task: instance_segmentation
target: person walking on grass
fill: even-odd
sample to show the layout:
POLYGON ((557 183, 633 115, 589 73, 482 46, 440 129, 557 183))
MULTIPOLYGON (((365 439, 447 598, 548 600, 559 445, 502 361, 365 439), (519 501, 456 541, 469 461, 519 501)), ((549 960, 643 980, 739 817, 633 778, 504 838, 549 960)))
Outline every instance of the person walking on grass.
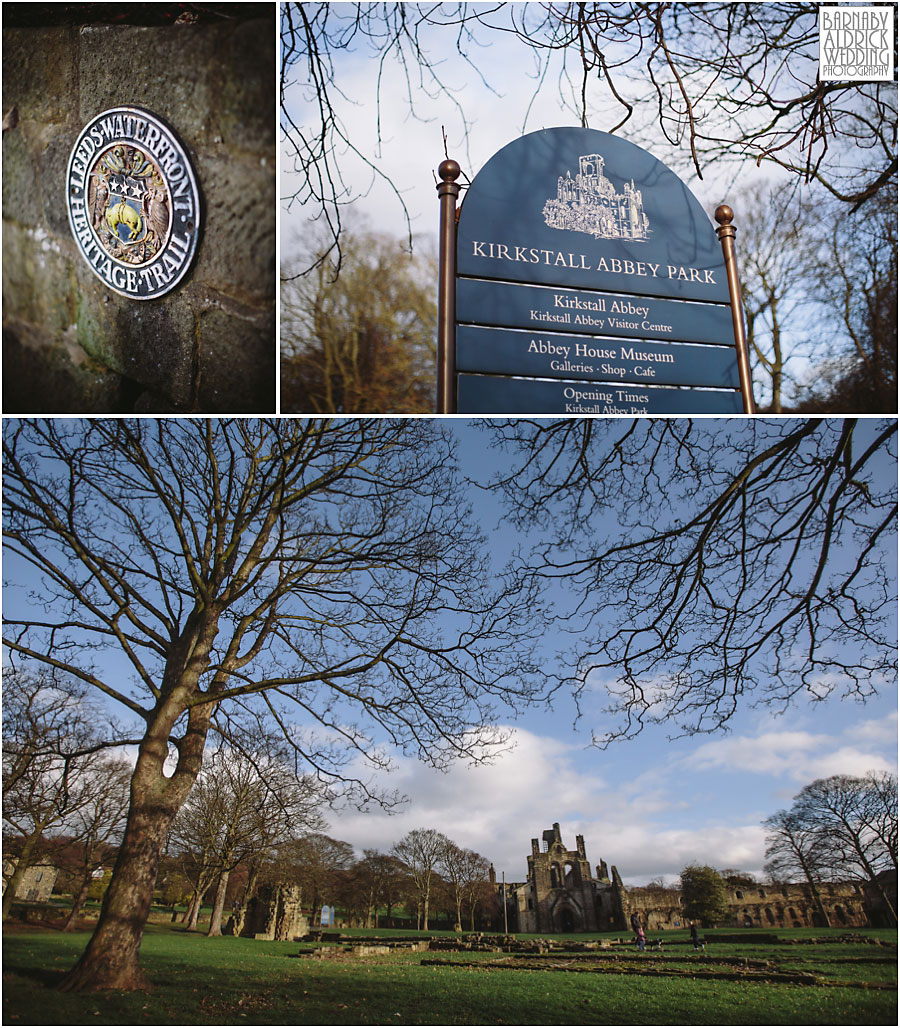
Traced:
POLYGON ((645 948, 645 934, 639 916, 636 912, 631 915, 630 922, 636 937, 637 947, 642 952, 645 948))
POLYGON ((696 924, 693 920, 690 924, 690 937, 695 951, 704 948, 699 939, 698 930, 696 924))

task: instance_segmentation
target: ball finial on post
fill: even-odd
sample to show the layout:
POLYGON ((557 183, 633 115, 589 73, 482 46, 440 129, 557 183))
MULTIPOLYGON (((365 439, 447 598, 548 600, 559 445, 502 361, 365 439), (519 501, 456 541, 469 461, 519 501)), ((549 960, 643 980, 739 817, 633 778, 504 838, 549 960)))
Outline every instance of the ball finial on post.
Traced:
POLYGON ((443 182, 452 182, 456 180, 461 173, 461 169, 458 163, 454 160, 450 159, 446 159, 438 166, 438 175, 443 182))
POLYGON ((724 227, 730 225, 734 217, 734 212, 727 204, 723 204, 718 206, 715 212, 715 219, 719 225, 724 227))

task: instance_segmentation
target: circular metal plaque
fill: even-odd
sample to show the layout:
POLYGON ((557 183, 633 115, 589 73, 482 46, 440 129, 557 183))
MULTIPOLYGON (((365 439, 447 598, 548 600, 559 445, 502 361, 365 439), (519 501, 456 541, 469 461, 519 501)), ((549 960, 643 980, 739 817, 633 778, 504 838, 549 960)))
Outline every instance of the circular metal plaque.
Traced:
POLYGON ((81 253, 93 272, 112 290, 131 299, 155 299, 171 291, 184 279, 196 253, 200 228, 200 203, 196 178, 187 153, 170 128, 150 112, 125 105, 102 112, 83 128, 72 150, 67 169, 66 188, 68 214, 72 232, 81 253))

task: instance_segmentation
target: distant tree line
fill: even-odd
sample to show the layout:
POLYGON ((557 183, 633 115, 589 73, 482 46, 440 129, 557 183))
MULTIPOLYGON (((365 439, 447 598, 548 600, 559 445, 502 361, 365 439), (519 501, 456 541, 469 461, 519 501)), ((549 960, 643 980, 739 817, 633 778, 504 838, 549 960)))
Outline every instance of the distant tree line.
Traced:
MULTIPOLYGON (((361 860, 350 843, 329 837, 322 811, 330 795, 312 775, 298 775, 280 757, 271 738, 241 753, 224 745, 209 752, 196 782, 170 830, 158 883, 158 898, 169 905, 185 905, 183 922, 196 929, 203 902, 211 904, 207 935, 221 935, 229 916, 238 921, 260 885, 294 885, 300 887, 301 903, 312 924, 318 924, 323 904, 338 908, 343 918, 365 927, 389 926, 399 914, 426 930, 437 912, 457 930, 475 927, 477 917, 490 916, 496 906, 489 880, 490 864, 483 856, 459 846, 435 828, 409 831, 388 853, 365 848, 361 860)), ((12 858, 4 868, 3 919, 8 915, 18 887, 28 869, 46 860, 62 872, 60 881, 74 899, 64 927, 73 928, 88 899, 100 899, 118 850, 127 811, 132 767, 126 759, 114 759, 96 745, 101 712, 87 703, 82 689, 57 674, 16 669, 7 673, 4 690, 3 753, 4 847, 12 858)))
MULTIPOLYGON (((196 929, 203 900, 212 904, 207 935, 221 935, 226 911, 238 920, 260 884, 299 886, 303 908, 315 925, 325 904, 340 909, 343 918, 366 928, 392 924, 397 911, 426 931, 437 909, 457 932, 497 913, 488 860, 435 829, 411 830, 387 852, 367 848, 359 859, 350 843, 329 837, 322 810, 329 796, 312 776, 295 774, 279 757, 271 741, 249 755, 221 747, 209 753, 192 791, 170 829, 158 890, 167 903, 187 905, 183 920, 196 929)), ((49 856, 63 870, 74 901, 64 927, 72 928, 89 896, 97 898, 97 879, 115 856, 127 808, 131 765, 96 748, 98 711, 87 704, 81 690, 56 674, 18 669, 7 674, 4 692, 3 751, 4 834, 17 858, 4 872, 4 920, 26 870, 49 856)), ((895 892, 886 884, 884 872, 897 871, 897 781, 891 773, 871 772, 861 777, 838 775, 814 781, 799 792, 791 806, 766 818, 766 874, 771 882, 807 884, 820 923, 830 924, 819 886, 852 878, 867 883, 896 923, 895 892)), ((683 916, 710 925, 727 917, 726 888, 754 883, 752 875, 693 864, 682 869, 680 881, 683 916)), ((664 889, 661 879, 647 888, 664 889)))

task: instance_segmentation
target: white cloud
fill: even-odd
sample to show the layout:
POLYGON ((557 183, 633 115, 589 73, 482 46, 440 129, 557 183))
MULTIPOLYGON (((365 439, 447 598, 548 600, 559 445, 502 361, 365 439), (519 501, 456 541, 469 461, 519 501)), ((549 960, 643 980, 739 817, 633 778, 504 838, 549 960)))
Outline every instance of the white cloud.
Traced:
MULTIPOLYGON (((499 880, 504 871, 507 881, 524 880, 531 840, 559 821, 564 843, 574 849, 577 834, 584 836, 588 859, 594 867, 602 860, 615 865, 628 884, 641 884, 658 875, 674 877, 691 861, 758 871, 763 863, 763 833, 759 824, 708 825, 709 815, 682 795, 682 778, 668 776, 663 768, 630 778, 624 786, 574 766, 578 751, 566 743, 516 728, 516 747, 491 766, 472 768, 457 765, 445 774, 426 769, 412 760, 402 759, 390 785, 411 795, 412 803, 398 815, 342 813, 334 822, 330 833, 353 843, 358 849, 374 847, 385 852, 411 828, 436 828, 458 844, 476 850, 493 862, 499 880)), ((605 757, 610 766, 621 770, 619 758, 605 757)))
POLYGON ((474 849, 494 862, 499 876, 505 870, 508 880, 523 877, 531 839, 556 822, 567 819, 566 836, 574 847, 574 835, 582 831, 577 820, 583 811, 600 807, 606 789, 602 778, 582 774, 572 766, 572 746, 516 727, 514 748, 489 765, 470 767, 460 762, 443 774, 406 757, 398 760, 398 770, 386 783, 411 797, 411 803, 399 814, 344 812, 335 818, 331 832, 353 843, 359 849, 373 847, 386 851, 408 831, 415 828, 436 828, 461 846, 474 849))
POLYGON ((896 710, 881 718, 862 721, 850 727, 847 733, 849 737, 874 744, 881 743, 895 746, 898 736, 898 714, 896 710))
POLYGON ((785 777, 802 784, 814 779, 838 774, 861 775, 870 770, 887 770, 895 765, 876 744, 888 741, 889 735, 874 732, 869 722, 860 732, 851 726, 845 734, 873 744, 867 747, 858 746, 835 735, 788 730, 764 732, 755 736, 737 736, 703 743, 689 758, 691 764, 699 768, 749 772, 753 774, 785 777))

